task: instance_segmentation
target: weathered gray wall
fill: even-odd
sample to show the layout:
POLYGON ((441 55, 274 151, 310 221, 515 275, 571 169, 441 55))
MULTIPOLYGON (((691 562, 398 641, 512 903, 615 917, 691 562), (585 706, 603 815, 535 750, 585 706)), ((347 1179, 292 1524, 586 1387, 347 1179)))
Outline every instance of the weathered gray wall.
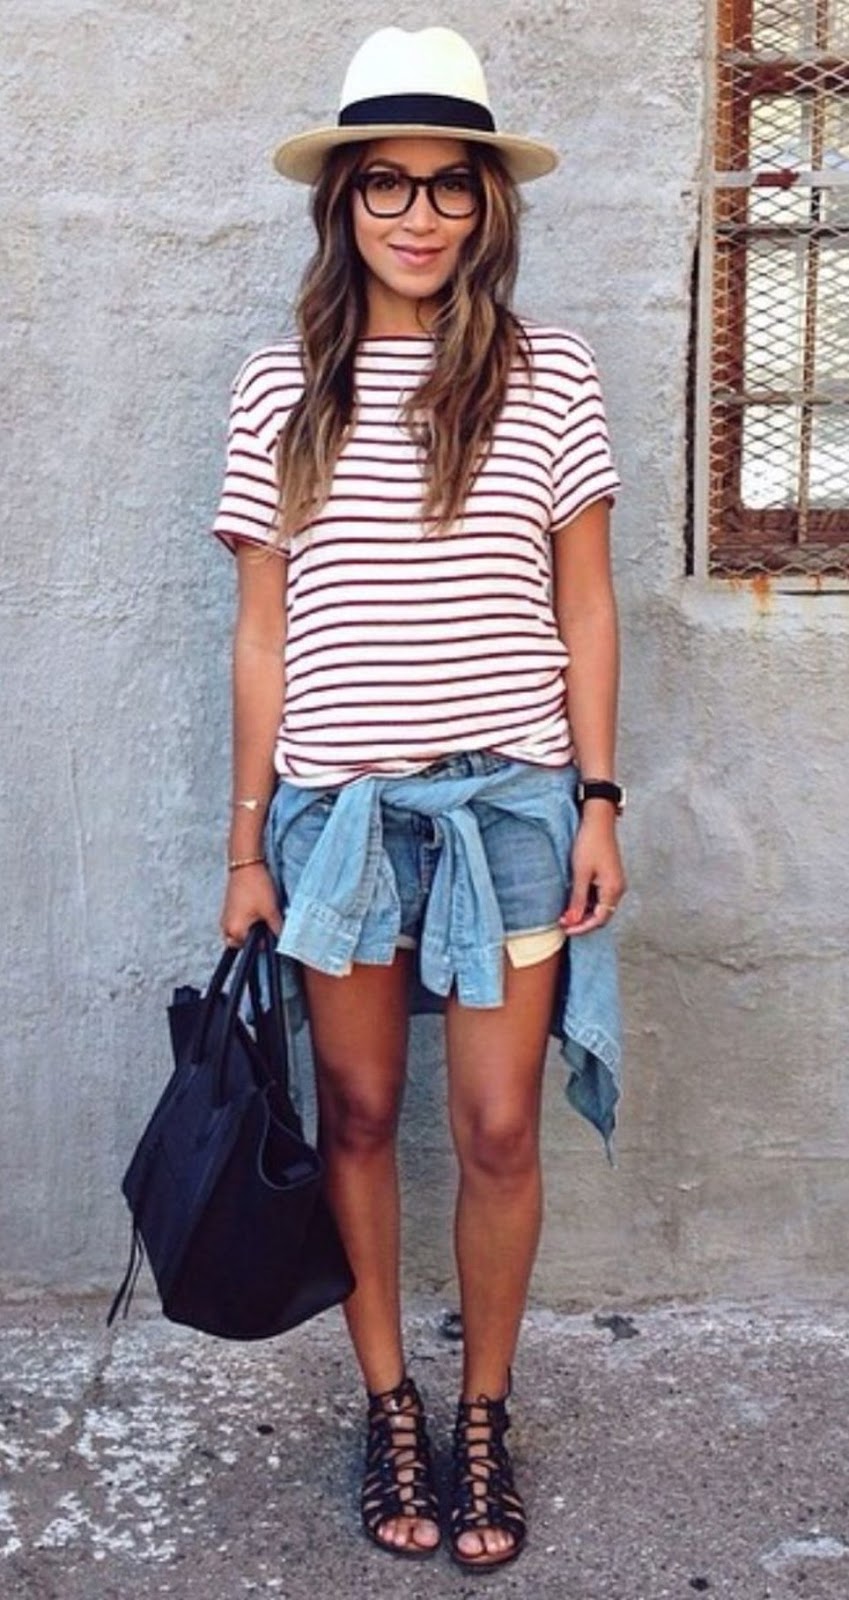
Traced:
MULTIPOLYGON (((634 888, 621 922, 630 1040, 618 1173, 608 1171, 595 1140, 560 1103, 559 1072, 553 1070, 547 1138, 550 1211, 536 1294, 554 1303, 775 1289, 843 1291, 849 1178, 844 1060, 849 853, 845 850, 846 596, 758 597, 745 587, 718 595, 684 578, 685 376, 703 122, 704 15, 700 0, 665 9, 637 0, 438 0, 424 18, 419 4, 312 4, 17 1, 4 6, 3 237, 12 307, 4 336, 2 659, 4 959, 2 967, 2 1267, 6 1280, 77 1286, 114 1279, 126 1236, 116 1183, 166 1066, 162 1008, 173 980, 204 974, 214 953, 228 784, 226 655, 232 572, 205 534, 219 485, 229 380, 243 355, 284 328, 307 246, 304 194, 274 177, 267 154, 282 132, 325 120, 354 45, 383 22, 451 21, 482 48, 503 124, 545 135, 568 152, 561 171, 530 191, 520 307, 579 327, 594 341, 605 375, 625 489, 615 523, 625 630, 623 767, 634 795, 624 834, 634 888)), ((407 1142, 412 1275, 433 1284, 447 1280, 450 1161, 433 1128, 441 1092, 431 1025, 417 1029, 407 1142), (445 1183, 414 1189, 415 1172, 434 1141, 445 1183)))

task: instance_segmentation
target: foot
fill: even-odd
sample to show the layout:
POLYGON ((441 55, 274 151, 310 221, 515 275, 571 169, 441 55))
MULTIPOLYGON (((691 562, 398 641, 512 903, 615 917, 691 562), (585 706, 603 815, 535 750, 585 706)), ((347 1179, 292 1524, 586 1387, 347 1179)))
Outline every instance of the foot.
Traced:
POLYGON ((441 1541, 430 1449, 422 1403, 413 1381, 406 1377, 396 1389, 369 1396, 366 1470, 363 1482, 361 1507, 364 1529, 371 1540, 393 1554, 412 1558, 433 1555, 441 1541))
POLYGON ((459 1403, 454 1435, 454 1472, 451 1513, 452 1558, 462 1566, 477 1568, 502 1565, 516 1557, 524 1545, 526 1530, 524 1507, 513 1482, 512 1467, 503 1437, 510 1425, 504 1401, 480 1395, 477 1400, 459 1403))

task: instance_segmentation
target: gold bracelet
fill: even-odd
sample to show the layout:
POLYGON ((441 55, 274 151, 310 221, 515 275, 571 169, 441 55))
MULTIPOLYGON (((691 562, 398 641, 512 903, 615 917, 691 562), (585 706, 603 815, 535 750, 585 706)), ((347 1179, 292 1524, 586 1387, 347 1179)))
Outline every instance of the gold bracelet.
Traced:
POLYGON ((266 865, 266 859, 264 855, 256 855, 248 857, 232 859, 228 861, 228 871, 231 872, 256 864, 261 864, 266 865))

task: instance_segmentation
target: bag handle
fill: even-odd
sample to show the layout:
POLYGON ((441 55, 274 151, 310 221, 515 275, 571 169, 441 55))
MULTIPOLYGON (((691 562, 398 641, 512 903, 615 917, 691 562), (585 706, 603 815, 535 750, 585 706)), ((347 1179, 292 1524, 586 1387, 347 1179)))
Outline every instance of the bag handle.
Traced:
MULTIPOLYGON (((275 941, 268 924, 258 920, 249 930, 233 973, 227 999, 227 1008, 216 1055, 212 1068, 214 1076, 213 1095, 215 1105, 223 1104, 226 1096, 226 1070, 234 1033, 246 989, 250 989, 254 1011, 258 1014, 261 1008, 259 970, 261 958, 264 954, 269 983, 271 1024, 281 1041, 285 1039, 285 1026, 275 941)), ((267 1083, 274 1084, 275 1080, 266 1060, 265 1051, 258 1052, 267 1083)), ((288 1093, 286 1056, 279 1063, 283 1081, 282 1086, 288 1093)))
MULTIPOLYGON (((232 946, 224 950, 211 979, 206 993, 197 1037, 196 1054, 198 1061, 204 1058, 207 1034, 211 1020, 227 979, 235 965, 226 999, 226 1009, 219 1042, 211 1067, 214 1077, 213 1093, 215 1105, 224 1104, 227 1060, 245 991, 249 988, 255 1013, 260 1011, 259 961, 264 954, 268 974, 270 1002, 269 1021, 279 1042, 279 1048, 275 1052, 281 1080, 279 1084, 288 1098, 288 1078, 285 1042, 285 1025, 275 938, 266 922, 258 921, 251 925, 240 952, 232 946)), ((265 1064, 265 1052, 260 1052, 268 1083, 278 1083, 265 1064)))

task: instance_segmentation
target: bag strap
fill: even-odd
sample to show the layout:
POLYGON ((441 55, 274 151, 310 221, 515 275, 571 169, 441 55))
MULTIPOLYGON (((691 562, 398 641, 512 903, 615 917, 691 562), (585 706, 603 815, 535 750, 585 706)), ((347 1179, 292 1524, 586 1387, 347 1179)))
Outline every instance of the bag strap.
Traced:
POLYGON ((195 1059, 201 1061, 206 1058, 208 1033, 220 999, 224 996, 225 986, 235 964, 235 969, 226 999, 225 1027, 221 1048, 216 1059, 225 1054, 230 1042, 245 990, 255 970, 263 933, 270 938, 270 931, 265 923, 259 921, 251 925, 242 948, 228 946, 224 949, 206 989, 193 1048, 195 1059))
MULTIPOLYGON (((223 1104, 226 1097, 226 1075, 228 1058, 245 991, 250 991, 255 1016, 265 1015, 264 1032, 271 1032, 277 1041, 273 1063, 277 1076, 266 1059, 267 1051, 261 1048, 258 1053, 266 1081, 282 1089, 288 1100, 288 1066, 285 1043, 285 1025, 276 942, 266 922, 256 921, 249 930, 235 967, 227 996, 227 1007, 212 1067, 214 1078, 213 1093, 215 1105, 223 1104), (270 1004, 266 1011, 261 1005, 260 964, 264 956, 270 1004)), ((220 961, 211 981, 204 1007, 204 1019, 200 1031, 198 1056, 202 1059, 206 1025, 222 988, 219 976, 223 964, 225 977, 232 964, 234 952, 228 949, 229 962, 220 961)))
POLYGON ((111 1327, 120 1310, 123 1317, 127 1317, 145 1256, 144 1244, 138 1226, 133 1222, 131 1232, 131 1243, 130 1256, 124 1277, 113 1299, 107 1317, 107 1327, 111 1327))
POLYGON ((226 946, 210 980, 206 990, 193 1048, 194 1057, 198 1060, 203 1060, 205 1053, 208 1030, 218 1001, 223 992, 227 979, 239 953, 236 947, 226 946))
MULTIPOLYGON (((214 1095, 216 1105, 224 1102, 226 1063, 246 988, 250 993, 253 1012, 258 1025, 260 1052, 266 1080, 282 1092, 286 1106, 291 1109, 288 1069, 287 1034, 275 937, 267 924, 260 920, 251 925, 241 950, 230 946, 224 949, 206 990, 192 1048, 196 1062, 206 1059, 209 1028, 221 1001, 225 1000, 227 1007, 216 1053, 210 1069, 215 1073, 214 1095), (269 1007, 263 1006, 260 967, 263 955, 268 979, 269 1007), (225 997, 224 989, 232 971, 232 981, 225 997)), ((299 1120, 292 1109, 293 1124, 299 1120)))

